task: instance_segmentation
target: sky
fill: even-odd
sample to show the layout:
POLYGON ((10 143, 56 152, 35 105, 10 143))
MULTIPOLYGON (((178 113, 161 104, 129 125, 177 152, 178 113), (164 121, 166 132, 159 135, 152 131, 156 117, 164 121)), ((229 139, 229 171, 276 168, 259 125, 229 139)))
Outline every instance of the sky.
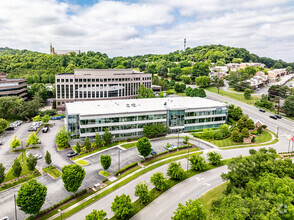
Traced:
POLYGON ((128 56, 148 54, 164 54, 178 50, 183 50, 184 37, 187 41, 187 47, 194 47, 203 45, 218 44, 235 47, 242 47, 260 56, 265 56, 290 62, 294 62, 294 0, 288 0, 121 0, 111 1, 101 0, 2 0, 0 4, 0 47, 10 47, 16 49, 25 49, 48 53, 50 42, 56 50, 68 49, 86 51, 92 51, 104 53, 111 57, 118 56, 128 56))

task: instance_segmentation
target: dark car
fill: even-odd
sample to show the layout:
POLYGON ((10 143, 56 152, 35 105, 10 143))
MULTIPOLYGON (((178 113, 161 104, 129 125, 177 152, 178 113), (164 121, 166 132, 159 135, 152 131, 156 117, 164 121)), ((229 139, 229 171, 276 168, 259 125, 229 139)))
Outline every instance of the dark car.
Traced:
POLYGON ((9 131, 10 130, 14 130, 14 127, 11 127, 11 126, 5 129, 5 130, 9 131))
POLYGON ((270 115, 269 117, 276 120, 278 119, 276 115, 270 115))
POLYGON ((277 114, 278 115, 274 115, 279 119, 282 119, 282 116, 281 116, 277 114))
POLYGON ((151 154, 152 155, 156 155, 158 153, 152 149, 151 154))
POLYGON ((49 129, 49 127, 45 126, 47 127, 43 127, 42 131, 43 133, 47 133, 49 129))
POLYGON ((267 112, 263 109, 259 109, 259 111, 265 113, 263 112, 267 112))
POLYGON ((72 157, 78 155, 78 153, 74 151, 70 152, 67 154, 67 157, 72 157))

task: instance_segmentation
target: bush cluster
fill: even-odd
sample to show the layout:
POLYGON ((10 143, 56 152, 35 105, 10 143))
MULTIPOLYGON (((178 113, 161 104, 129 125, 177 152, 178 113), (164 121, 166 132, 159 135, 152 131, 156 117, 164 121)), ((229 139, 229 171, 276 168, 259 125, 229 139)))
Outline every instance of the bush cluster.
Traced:
POLYGON ((132 163, 126 166, 119 170, 115 173, 116 176, 124 172, 129 169, 134 167, 138 165, 138 162, 133 162, 135 163, 132 163))

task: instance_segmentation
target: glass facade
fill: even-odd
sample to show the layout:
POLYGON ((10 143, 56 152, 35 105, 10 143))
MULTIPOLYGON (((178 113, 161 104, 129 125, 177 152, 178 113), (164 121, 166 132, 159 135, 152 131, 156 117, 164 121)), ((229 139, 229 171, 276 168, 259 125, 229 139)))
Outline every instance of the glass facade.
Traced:
POLYGON ((168 113, 168 126, 171 127, 184 126, 184 122, 185 110, 169 110, 168 113))

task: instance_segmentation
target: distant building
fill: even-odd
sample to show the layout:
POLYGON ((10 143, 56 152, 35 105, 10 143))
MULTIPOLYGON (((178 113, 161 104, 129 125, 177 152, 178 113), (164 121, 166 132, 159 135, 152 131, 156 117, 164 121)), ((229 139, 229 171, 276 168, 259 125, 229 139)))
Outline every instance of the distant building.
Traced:
POLYGON ((101 136, 107 127, 115 139, 125 139, 143 136, 143 127, 149 124, 156 124, 160 123, 166 125, 170 133, 174 133, 201 129, 218 127, 227 122, 228 113, 227 104, 207 99, 196 97, 174 97, 170 98, 138 99, 128 99, 116 100, 66 103, 66 128, 70 133, 72 137, 77 137, 83 139, 87 137, 94 139, 97 133, 101 136))
POLYGON ((251 79, 247 80, 246 81, 250 83, 250 86, 254 89, 260 88, 267 84, 268 84, 269 80, 269 79, 268 75, 265 75, 265 73, 261 71, 258 71, 251 79))
POLYGON ((146 88, 151 88, 152 80, 152 74, 146 74, 129 69, 75 69, 73 73, 63 73, 55 75, 56 95, 56 108, 59 110, 65 110, 65 103, 69 102, 80 101, 106 99, 117 99, 136 98, 137 94, 140 84, 144 84, 146 88))
POLYGON ((14 79, 7 79, 6 74, 7 73, 0 73, 0 97, 7 96, 18 96, 19 98, 23 98, 25 101, 27 98, 27 85, 26 81, 28 80, 22 78, 14 79))
POLYGON ((70 55, 71 52, 73 52, 77 54, 80 54, 81 53, 80 50, 55 50, 54 46, 53 48, 51 43, 50 45, 50 55, 70 55))
POLYGON ((288 74, 286 70, 286 68, 282 68, 284 69, 278 69, 270 70, 268 71, 268 75, 270 82, 274 82, 279 78, 282 76, 286 75, 287 74, 288 74))
POLYGON ((265 64, 259 63, 240 63, 242 64, 236 63, 230 63, 226 64, 226 65, 230 72, 231 71, 237 71, 239 69, 243 69, 250 66, 256 67, 260 67, 265 68, 266 66, 265 64))

